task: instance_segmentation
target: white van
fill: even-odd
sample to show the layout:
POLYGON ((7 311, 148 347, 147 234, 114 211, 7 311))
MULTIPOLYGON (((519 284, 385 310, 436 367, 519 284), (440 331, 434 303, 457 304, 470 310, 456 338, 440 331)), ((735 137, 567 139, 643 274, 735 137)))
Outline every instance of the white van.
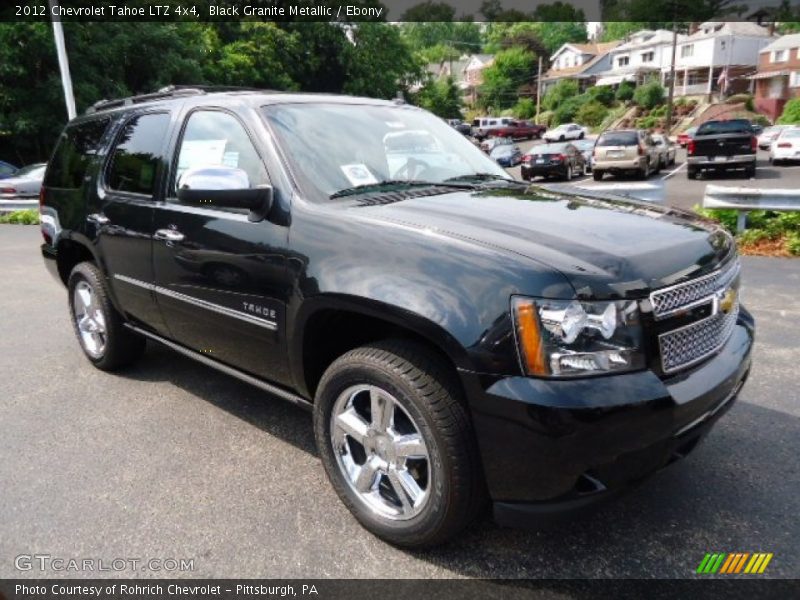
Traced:
POLYGON ((506 126, 514 120, 512 117, 482 117, 473 119, 472 124, 472 135, 479 139, 486 137, 488 131, 494 128, 506 126))

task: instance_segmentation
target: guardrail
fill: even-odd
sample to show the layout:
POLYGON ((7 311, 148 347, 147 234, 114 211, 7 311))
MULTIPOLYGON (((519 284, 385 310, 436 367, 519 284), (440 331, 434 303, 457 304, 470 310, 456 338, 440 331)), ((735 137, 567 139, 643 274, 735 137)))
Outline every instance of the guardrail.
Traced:
POLYGON ((754 210, 795 211, 800 210, 800 191, 787 189, 763 189, 740 187, 729 187, 713 185, 707 185, 703 201, 703 208, 728 209, 738 210, 737 225, 737 232, 745 230, 747 211, 754 210))
POLYGON ((10 199, 0 199, 0 213, 4 213, 27 209, 38 209, 38 198, 32 198, 28 199, 22 198, 14 198, 10 199))

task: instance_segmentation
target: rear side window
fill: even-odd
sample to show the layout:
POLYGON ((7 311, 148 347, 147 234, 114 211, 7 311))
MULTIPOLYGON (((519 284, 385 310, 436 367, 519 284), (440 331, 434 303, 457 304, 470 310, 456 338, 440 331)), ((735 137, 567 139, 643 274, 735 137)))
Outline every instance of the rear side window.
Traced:
POLYGON ((746 120, 730 120, 728 121, 710 121, 701 125, 696 132, 698 136, 706 135, 729 134, 752 134, 752 126, 750 122, 746 120))
POLYGON ((138 116, 128 121, 120 133, 110 157, 106 181, 109 189, 152 196, 155 190, 156 175, 163 156, 164 139, 167 132, 170 118, 168 113, 152 113, 138 116))
POLYGON ((14 173, 15 173, 15 168, 8 164, 2 163, 0 163, 0 176, 8 176, 14 173))
POLYGON ((106 118, 89 121, 74 125, 68 126, 62 134, 49 164, 45 181, 45 186, 55 188, 77 189, 81 187, 89 162, 98 150, 101 141, 110 121, 106 118))
POLYGON ((597 142, 597 146, 634 146, 639 144, 637 132, 609 132, 601 135, 597 142))

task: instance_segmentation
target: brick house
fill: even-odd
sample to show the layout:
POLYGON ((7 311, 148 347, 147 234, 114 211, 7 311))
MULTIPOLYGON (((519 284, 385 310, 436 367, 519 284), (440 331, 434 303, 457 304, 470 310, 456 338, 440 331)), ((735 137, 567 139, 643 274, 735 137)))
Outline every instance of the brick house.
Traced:
POLYGON ((782 36, 761 50, 759 57, 758 71, 753 77, 755 88, 755 101, 756 109, 773 120, 780 116, 786 103, 790 99, 800 97, 800 33, 782 36))

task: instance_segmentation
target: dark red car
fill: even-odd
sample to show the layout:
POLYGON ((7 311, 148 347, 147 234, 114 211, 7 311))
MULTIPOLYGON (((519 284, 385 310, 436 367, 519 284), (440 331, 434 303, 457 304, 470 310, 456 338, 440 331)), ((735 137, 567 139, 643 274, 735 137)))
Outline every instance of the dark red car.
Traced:
POLYGON ((528 121, 511 121, 504 125, 499 125, 486 131, 487 136, 501 137, 505 137, 513 139, 536 139, 540 138, 547 128, 545 126, 532 123, 528 121))

